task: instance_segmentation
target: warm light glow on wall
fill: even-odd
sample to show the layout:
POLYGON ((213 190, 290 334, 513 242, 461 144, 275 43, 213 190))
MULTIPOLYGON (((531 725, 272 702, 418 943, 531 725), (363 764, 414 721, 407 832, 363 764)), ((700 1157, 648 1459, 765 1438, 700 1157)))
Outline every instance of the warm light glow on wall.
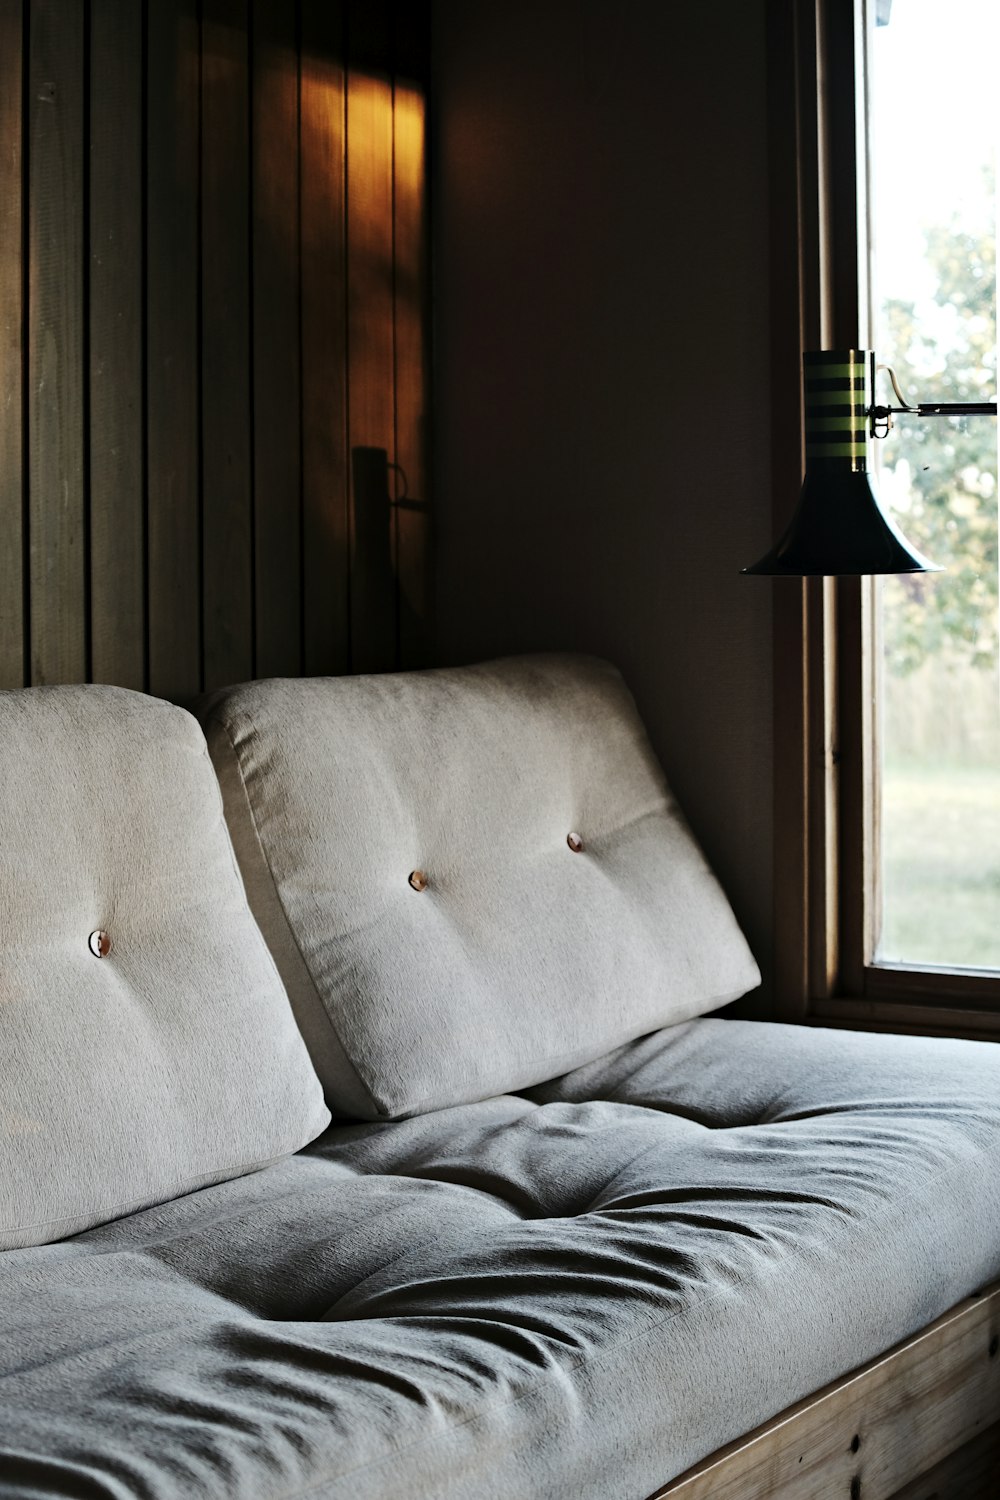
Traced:
POLYGON ((395 93, 395 141, 396 213, 411 219, 421 211, 424 187, 426 103, 422 95, 414 86, 404 82, 397 82, 395 93))

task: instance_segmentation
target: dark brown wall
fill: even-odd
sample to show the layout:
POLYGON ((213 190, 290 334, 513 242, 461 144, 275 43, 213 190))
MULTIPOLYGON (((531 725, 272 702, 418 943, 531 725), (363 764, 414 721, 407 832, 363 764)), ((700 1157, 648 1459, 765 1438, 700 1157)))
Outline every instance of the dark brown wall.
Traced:
POLYGON ((183 699, 207 687, 261 675, 374 670, 424 659, 427 627, 426 411, 425 12, 407 0, 148 0, 0 0, 0 686, 99 679, 183 699), (397 459, 419 504, 391 508, 372 449, 397 459))
POLYGON ((765 0, 665 4, 662 0, 438 0, 434 7, 435 194, 437 576, 441 654, 449 661, 552 646, 593 651, 617 661, 633 688, 669 776, 758 953, 767 963, 771 929, 771 584, 738 575, 770 542, 765 0))

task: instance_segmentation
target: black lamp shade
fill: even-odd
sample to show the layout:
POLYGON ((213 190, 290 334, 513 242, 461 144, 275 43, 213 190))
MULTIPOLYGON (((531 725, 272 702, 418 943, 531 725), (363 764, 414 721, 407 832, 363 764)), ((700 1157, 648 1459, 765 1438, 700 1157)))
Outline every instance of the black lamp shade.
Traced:
POLYGON ((754 565, 741 571, 749 575, 796 576, 866 575, 940 571, 937 566, 912 547, 880 505, 868 473, 869 352, 848 350, 804 354, 806 472, 800 499, 789 526, 777 544, 754 565))

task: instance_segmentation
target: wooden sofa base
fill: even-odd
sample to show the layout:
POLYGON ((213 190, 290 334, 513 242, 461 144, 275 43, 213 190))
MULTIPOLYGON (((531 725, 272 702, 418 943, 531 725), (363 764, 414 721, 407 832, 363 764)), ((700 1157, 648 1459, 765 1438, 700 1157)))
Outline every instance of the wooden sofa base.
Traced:
POLYGON ((1000 1494, 1000 1388, 1000 1286, 1000 1281, 962 1302, 912 1338, 773 1418, 754 1432, 710 1456, 657 1492, 652 1500, 853 1500, 946 1500, 951 1496, 975 1500, 1000 1494))
POLYGON ((1000 1488, 1000 1420, 991 1428, 947 1457, 924 1474, 897 1492, 891 1500, 994 1500, 1000 1488))

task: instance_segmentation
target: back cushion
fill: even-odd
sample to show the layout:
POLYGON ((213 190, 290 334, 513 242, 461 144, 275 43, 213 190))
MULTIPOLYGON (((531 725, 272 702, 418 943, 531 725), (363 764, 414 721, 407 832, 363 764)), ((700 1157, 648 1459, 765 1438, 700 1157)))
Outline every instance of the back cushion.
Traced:
POLYGON ((246 904, 203 735, 195 719, 178 708, 122 689, 88 686, 0 693, 0 1249, 45 1243, 201 1186, 245 1173, 302 1146, 322 1129, 329 1116, 274 965, 246 904))
POLYGON ((273 949, 332 1109, 367 1118, 401 1116, 517 1089, 565 1072, 635 1036, 725 1004, 759 983, 759 973, 726 901, 676 808, 624 684, 611 666, 589 659, 553 656, 512 659, 470 668, 357 678, 263 681, 224 691, 206 705, 206 730, 252 907, 273 949))

